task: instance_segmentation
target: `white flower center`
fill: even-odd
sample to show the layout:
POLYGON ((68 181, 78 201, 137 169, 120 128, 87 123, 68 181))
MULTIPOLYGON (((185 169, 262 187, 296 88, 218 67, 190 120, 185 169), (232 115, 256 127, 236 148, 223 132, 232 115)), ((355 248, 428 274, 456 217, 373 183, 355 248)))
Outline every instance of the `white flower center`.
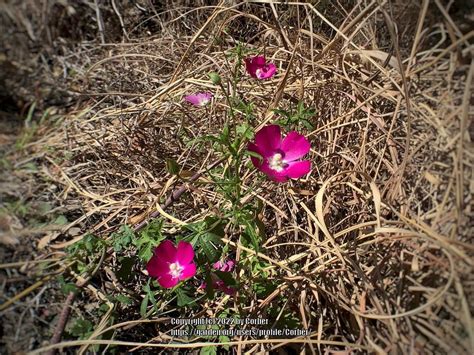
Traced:
POLYGON ((176 262, 169 265, 170 272, 168 273, 174 278, 178 278, 181 276, 182 272, 184 269, 183 265, 182 267, 178 262, 176 262))
POLYGON ((282 156, 280 153, 276 153, 270 158, 268 160, 269 167, 273 170, 280 172, 284 169, 285 165, 285 163, 282 158, 282 156))
POLYGON ((258 68, 260 69, 257 69, 255 73, 256 73, 257 78, 262 78, 264 74, 265 73, 261 70, 263 69, 258 68))
POLYGON ((204 106, 208 104, 209 100, 210 99, 205 98, 201 98, 200 101, 200 106, 204 106))

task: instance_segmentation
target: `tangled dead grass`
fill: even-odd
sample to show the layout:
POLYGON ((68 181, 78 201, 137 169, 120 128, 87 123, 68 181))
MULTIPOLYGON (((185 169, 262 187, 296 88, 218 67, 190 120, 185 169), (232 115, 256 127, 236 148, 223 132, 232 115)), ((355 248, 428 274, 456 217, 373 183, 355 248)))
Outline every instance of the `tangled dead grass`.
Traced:
MULTIPOLYGON (((300 101, 317 111, 309 120, 314 129, 306 132, 312 144, 313 172, 305 179, 280 186, 266 181, 246 196, 247 203, 262 200, 266 239, 259 256, 271 264, 271 279, 279 286, 264 298, 250 292, 251 285, 244 285, 235 298, 223 297, 205 302, 185 315, 163 305, 162 314, 178 314, 181 318, 215 317, 224 309, 237 310, 251 318, 267 317, 272 308, 295 317, 300 327, 312 330, 311 336, 289 339, 231 339, 238 352, 281 351, 282 347, 314 352, 447 353, 469 354, 474 350, 472 319, 473 158, 471 88, 474 67, 472 63, 472 32, 463 33, 442 3, 424 1, 419 7, 408 2, 396 5, 384 3, 330 4, 252 2, 192 8, 166 24, 193 24, 187 35, 168 34, 93 47, 87 43, 79 46, 72 88, 82 92, 81 101, 52 125, 43 125, 26 151, 42 164, 36 176, 54 188, 54 197, 67 210, 70 222, 55 233, 41 234, 39 255, 56 258, 56 268, 66 268, 60 258, 65 248, 91 232, 107 238, 123 224, 138 225, 156 211, 155 206, 181 182, 166 172, 166 159, 174 158, 182 168, 181 175, 185 180, 221 157, 208 146, 195 143, 195 138, 220 132, 228 109, 220 89, 207 79, 211 70, 230 80, 230 66, 226 54, 240 39, 250 48, 263 51, 279 67, 276 78, 258 84, 245 77, 238 88, 245 101, 254 103, 256 129, 278 118, 273 109, 290 109, 300 101), (200 90, 214 91, 216 99, 208 109, 191 109, 182 102, 183 95, 200 90)), ((115 315, 116 322, 110 326, 111 312, 105 313, 89 339, 70 342, 84 350, 94 344, 113 344, 142 351, 147 348, 201 348, 203 343, 180 344, 169 335, 168 317, 142 321, 135 306, 115 315), (99 334, 114 329, 113 340, 96 340, 99 334)), ((175 204, 160 215, 166 220, 165 233, 175 235, 177 224, 199 221, 223 208, 224 199, 204 174, 175 204)), ((115 254, 105 256, 98 275, 77 302, 83 307, 101 302, 124 287, 138 294, 147 277, 139 274, 127 285, 118 285, 114 273, 118 262, 115 254)), ((243 249, 237 232, 228 231, 225 240, 239 256, 243 249)), ((258 173, 248 164, 242 170, 244 186, 249 187, 258 173)))

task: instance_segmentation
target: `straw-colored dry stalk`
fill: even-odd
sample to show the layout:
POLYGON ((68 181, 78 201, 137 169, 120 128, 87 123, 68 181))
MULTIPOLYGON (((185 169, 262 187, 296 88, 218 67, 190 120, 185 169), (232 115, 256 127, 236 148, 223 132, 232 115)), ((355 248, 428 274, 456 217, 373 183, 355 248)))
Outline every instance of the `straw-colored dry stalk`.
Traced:
MULTIPOLYGON (((180 164, 184 179, 220 158, 209 146, 192 143, 193 138, 220 132, 228 109, 222 90, 210 82, 207 75, 213 70, 230 81, 232 65, 226 55, 239 39, 250 48, 264 52, 279 68, 273 80, 258 83, 245 77, 237 89, 244 101, 255 105, 255 129, 278 119, 273 109, 289 109, 300 101, 317 111, 310 121, 314 129, 306 132, 312 144, 313 171, 307 178, 283 185, 264 182, 253 191, 249 189, 258 174, 248 163, 242 170, 247 203, 262 201, 266 237, 260 257, 270 264, 271 276, 280 287, 264 299, 242 289, 247 298, 221 298, 203 303, 200 309, 180 317, 215 317, 222 309, 241 310, 252 318, 267 317, 268 309, 277 308, 297 316, 300 327, 313 329, 310 338, 274 340, 234 339, 238 351, 272 351, 288 345, 313 352, 335 350, 389 353, 473 353, 474 345, 472 322, 473 213, 472 209, 473 177, 472 112, 472 32, 465 33, 439 1, 424 1, 418 6, 409 2, 365 1, 343 6, 337 2, 295 2, 284 4, 272 1, 222 2, 213 7, 192 7, 165 23, 163 35, 134 37, 124 28, 128 41, 98 46, 82 43, 76 52, 87 57, 73 61, 77 74, 70 87, 81 92, 81 101, 68 111, 58 125, 40 130, 27 150, 41 161, 40 176, 56 186, 55 196, 67 210, 76 208, 76 219, 64 227, 56 240, 49 240, 46 250, 59 251, 91 232, 106 238, 124 224, 134 225, 147 219, 162 196, 167 196, 179 182, 165 171, 166 160, 172 158, 180 164), (183 95, 202 90, 215 92, 215 101, 209 108, 196 110, 183 103, 183 95), (171 31, 177 25, 187 27, 188 36, 171 31), (81 233, 68 238, 67 230, 79 226, 81 233)), ((117 317, 126 321, 109 327, 103 321, 94 334, 115 328, 115 341, 87 339, 75 345, 113 344, 140 349, 152 346, 170 347, 169 325, 163 321, 135 320, 128 314, 117 317)), ((176 221, 195 222, 229 207, 205 175, 164 214, 167 233, 176 233, 176 221)), ((111 272, 102 271, 101 284, 93 286, 79 302, 101 301, 100 293, 113 294, 117 286, 111 272)), ((240 255, 243 249, 237 233, 229 232, 225 241, 240 255)), ((102 264, 114 268, 116 255, 109 255, 102 264)), ((199 343, 179 346, 190 348, 202 347, 199 343)), ((147 282, 143 274, 133 282, 147 282)), ((139 285, 124 285, 138 292, 139 285)))

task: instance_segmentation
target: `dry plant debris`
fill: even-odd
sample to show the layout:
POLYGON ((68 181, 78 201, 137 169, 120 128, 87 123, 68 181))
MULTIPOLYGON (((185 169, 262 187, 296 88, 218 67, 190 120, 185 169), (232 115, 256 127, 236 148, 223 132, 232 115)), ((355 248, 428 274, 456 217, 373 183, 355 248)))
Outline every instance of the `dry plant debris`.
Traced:
MULTIPOLYGON (((445 353, 470 354, 474 352, 473 206, 474 172, 472 85, 474 72, 472 40, 474 36, 468 5, 425 0, 418 4, 407 1, 278 2, 274 1, 163 2, 160 9, 140 0, 133 6, 113 1, 44 1, 41 8, 34 1, 2 3, 2 17, 11 22, 17 36, 33 42, 46 37, 56 52, 38 55, 47 69, 11 56, 0 57, 1 68, 34 72, 39 82, 37 97, 19 91, 7 97, 30 118, 17 138, 7 131, 0 136, 3 146, 0 224, 3 349, 7 352, 22 351, 133 351, 148 352, 176 350, 216 353, 216 345, 237 353, 281 352, 328 353, 445 353), (255 132, 272 122, 304 132, 311 144, 312 173, 300 179, 279 184, 263 178, 246 157, 240 167, 242 203, 258 207, 259 231, 264 234, 258 252, 242 239, 242 229, 223 226, 222 247, 237 260, 236 277, 239 287, 235 296, 218 293, 208 299, 195 278, 185 294, 174 295, 151 285, 142 259, 151 251, 131 241, 155 233, 170 239, 184 233, 183 225, 198 224, 233 209, 216 179, 223 178, 233 162, 200 137, 219 135, 228 120, 235 126, 249 121, 255 132), (308 337, 191 337, 187 340, 170 335, 185 325, 170 325, 170 319, 233 317, 269 319, 276 328, 310 329, 308 337), (262 53, 278 67, 276 76, 259 82, 246 75, 244 66, 234 73, 235 50, 239 45, 252 53, 262 53), (184 96, 197 92, 213 92, 211 104, 197 109, 183 101, 184 96), (67 293, 71 304, 64 326, 49 345, 67 293), (229 118, 229 102, 225 96, 231 87, 243 102, 229 118), (210 72, 216 72, 226 84, 241 76, 237 86, 224 86, 209 79, 210 72), (67 20, 81 24, 64 33, 67 20), (179 197, 165 201, 181 185, 179 197)), ((9 114, 11 109, 2 111, 2 128, 9 114)), ((20 83, 6 82, 9 89, 20 83)))

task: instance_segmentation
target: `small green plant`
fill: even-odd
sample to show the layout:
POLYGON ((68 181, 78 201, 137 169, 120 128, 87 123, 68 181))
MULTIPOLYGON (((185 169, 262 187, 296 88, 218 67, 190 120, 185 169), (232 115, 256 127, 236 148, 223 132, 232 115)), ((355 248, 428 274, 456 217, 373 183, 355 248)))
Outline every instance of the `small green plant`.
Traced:
POLYGON ((153 248, 157 246, 165 237, 162 233, 163 223, 163 219, 155 219, 149 223, 138 235, 133 238, 133 244, 137 249, 139 259, 143 261, 148 261, 151 257, 153 253, 153 248))
POLYGON ((67 250, 69 257, 74 263, 76 271, 80 274, 84 274, 91 273, 96 267, 99 261, 103 256, 106 250, 108 243, 103 239, 92 234, 88 234, 79 241, 67 248, 67 250))
MULTIPOLYGON (((239 85, 242 79, 241 67, 245 64, 245 68, 252 78, 263 80, 271 78, 277 71, 276 65, 266 60, 264 56, 245 57, 249 51, 239 42, 236 47, 226 53, 231 75, 230 79, 215 72, 209 74, 210 83, 218 86, 222 92, 228 107, 226 118, 221 131, 217 134, 202 136, 189 143, 202 145, 210 142, 210 147, 228 162, 222 167, 216 167, 206 174, 213 182, 216 190, 223 198, 219 213, 183 227, 176 239, 177 244, 165 239, 156 249, 152 257, 151 247, 163 239, 152 239, 146 253, 142 255, 142 260, 150 258, 146 267, 151 277, 155 277, 161 287, 168 288, 176 295, 178 306, 191 305, 194 301, 186 295, 182 281, 194 275, 204 281, 207 296, 213 298, 215 288, 231 295, 239 285, 231 271, 233 269, 220 262, 229 256, 228 244, 222 242, 227 234, 239 235, 239 241, 246 247, 258 252, 265 238, 265 226, 259 215, 263 207, 260 202, 254 205, 247 194, 253 189, 252 183, 244 192, 242 188, 241 171, 245 159, 250 156, 253 164, 274 181, 282 182, 305 175, 310 171, 310 162, 298 160, 310 151, 310 145, 306 138, 296 132, 290 132, 286 138, 281 137, 280 127, 276 125, 267 126, 256 134, 252 125, 254 118, 254 105, 243 100, 239 91, 239 85)), ((314 110, 306 109, 301 102, 294 111, 277 111, 284 119, 284 125, 297 125, 302 124, 309 128, 309 118, 314 115, 314 110)), ((254 276, 268 273, 258 268, 259 262, 253 264, 243 265, 250 272, 244 276, 244 280, 257 280, 261 286, 257 293, 264 293, 274 287, 263 280, 254 276)), ((209 105, 214 94, 207 92, 203 92, 185 96, 185 101, 197 107, 209 105)), ((147 286, 142 310, 143 314, 152 300, 153 284, 147 286)), ((166 168, 170 174, 177 175, 180 169, 177 163, 168 159, 166 168)), ((255 259, 255 254, 242 252, 241 257, 255 259)), ((142 240, 151 240, 142 236, 142 240)), ((141 243, 134 246, 140 247, 141 243)))
POLYGON ((155 291, 150 287, 151 280, 147 280, 149 281, 143 286, 143 291, 145 294, 140 306, 140 313, 143 318, 145 318, 151 314, 147 312, 147 310, 149 303, 151 303, 155 312, 157 312, 158 308, 157 301, 155 297, 155 291))
POLYGON ((115 252, 121 252, 131 246, 133 242, 134 238, 134 233, 132 229, 127 225, 124 225, 120 227, 118 231, 111 234, 110 238, 115 252))
POLYGON ((122 225, 117 232, 111 234, 110 239, 115 252, 122 252, 132 247, 136 248, 139 259, 143 261, 148 261, 151 257, 153 248, 161 242, 164 238, 162 232, 163 224, 163 220, 159 219, 154 219, 142 230, 136 234, 129 225, 122 225))
POLYGON ((272 110, 276 113, 282 117, 282 118, 277 121, 277 123, 285 127, 297 127, 301 125, 310 131, 314 128, 310 121, 310 119, 314 117, 316 113, 315 109, 307 108, 305 107, 303 102, 301 100, 296 106, 296 107, 288 111, 286 110, 278 109, 272 110))
MULTIPOLYGON (((250 165, 245 162, 250 157, 251 163, 273 181, 280 182, 298 178, 310 172, 310 162, 299 160, 311 150, 308 140, 298 132, 291 132, 283 139, 279 125, 269 125, 255 132, 255 105, 251 102, 246 102, 239 89, 242 79, 242 69, 243 65, 252 79, 265 80, 272 78, 277 73, 277 66, 262 56, 246 57, 249 51, 240 43, 226 54, 231 74, 230 78, 214 72, 209 74, 209 81, 221 90, 228 108, 222 129, 216 133, 197 138, 188 144, 209 145, 227 163, 207 171, 207 175, 212 181, 216 192, 224 198, 216 212, 192 223, 184 224, 170 233, 162 218, 153 219, 142 231, 135 231, 129 226, 123 225, 106 240, 89 234, 69 250, 74 259, 77 271, 81 273, 91 272, 107 250, 113 250, 117 255, 116 277, 125 284, 133 279, 135 266, 146 264, 146 270, 150 278, 141 287, 140 297, 132 298, 121 293, 108 297, 109 301, 119 303, 123 308, 138 302, 141 318, 158 315, 169 305, 177 309, 198 307, 202 298, 212 299, 222 292, 232 297, 243 284, 241 295, 255 294, 259 297, 266 297, 278 287, 275 281, 270 281, 272 267, 258 256, 266 237, 266 228, 260 216, 263 209, 263 203, 251 196, 252 191, 261 181, 261 176, 243 186, 241 170, 250 165), (238 270, 230 245, 242 245, 238 270), (236 242, 229 242, 232 237, 236 242)), ((285 126, 297 126, 301 124, 309 129, 314 111, 304 107, 300 102, 293 111, 275 110, 282 118, 281 124, 285 126)), ((185 101, 198 109, 202 109, 216 100, 213 93, 199 92, 184 97, 185 101)), ((166 169, 169 174, 186 181, 180 174, 182 168, 175 159, 167 158, 166 169)), ((89 332, 90 328, 87 322, 79 321, 76 334, 89 332)), ((201 351, 204 355, 217 353, 217 347, 205 347, 201 351)), ((228 341, 228 337, 211 337, 215 340, 228 341)), ((228 316, 225 309, 220 316, 228 316)), ((243 317, 243 312, 232 316, 243 317)), ((64 282, 64 288, 70 287, 64 282)))
POLYGON ((92 334, 94 327, 93 323, 90 321, 84 318, 76 318, 72 323, 72 325, 69 330, 70 335, 78 339, 86 339, 92 334))
POLYGON ((16 201, 6 202, 4 203, 4 207, 0 207, 0 212, 3 210, 6 214, 10 213, 11 214, 17 215, 21 217, 26 217, 30 210, 30 208, 29 204, 21 200, 14 200, 16 201))

